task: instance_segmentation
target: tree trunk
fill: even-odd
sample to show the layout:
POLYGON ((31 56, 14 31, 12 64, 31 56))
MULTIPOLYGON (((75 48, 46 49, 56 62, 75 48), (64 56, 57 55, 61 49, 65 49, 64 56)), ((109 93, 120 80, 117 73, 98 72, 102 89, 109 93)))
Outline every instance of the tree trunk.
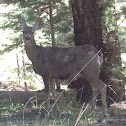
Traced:
POLYGON ((97 0, 82 0, 76 1, 78 0, 72 0, 71 5, 72 3, 72 9, 74 24, 74 30, 75 38, 74 36, 75 44, 75 45, 79 45, 88 44, 92 45, 98 48, 98 49, 102 48, 103 44, 102 39, 102 32, 101 21, 100 14, 99 5, 97 0))
POLYGON ((51 37, 52 45, 54 48, 56 44, 55 41, 55 36, 54 29, 53 16, 52 3, 51 1, 49 4, 49 11, 50 23, 51 37))
MULTIPOLYGON (((99 49, 101 49, 103 45, 102 36, 102 30, 101 23, 100 12, 99 5, 97 0, 82 0, 76 1, 78 0, 72 0, 71 3, 73 16, 74 26, 74 31, 75 37, 74 35, 75 44, 76 46, 80 45, 89 44, 94 46, 99 49)), ((82 102, 86 101, 86 102, 90 100, 92 96, 92 92, 90 84, 86 80, 78 79, 77 82, 79 84, 75 84, 79 87, 76 87, 78 93, 77 94, 77 100, 81 101, 82 102), (83 94, 81 91, 83 90, 83 94), (81 88, 82 90, 80 90, 81 88)), ((75 82, 74 81, 71 85, 71 86, 74 85, 75 82)))
MULTIPOLYGON (((112 26, 116 28, 111 30, 110 29, 112 28, 105 26, 104 30, 107 29, 105 37, 104 35, 105 40, 103 48, 104 58, 104 69, 102 71, 101 77, 108 86, 107 94, 107 100, 110 106, 113 102, 119 102, 123 100, 125 100, 125 87, 123 81, 121 80, 123 75, 121 73, 121 59, 120 46, 118 28, 117 22, 118 20, 118 14, 116 14, 117 11, 115 5, 116 7, 116 2, 113 6, 113 4, 110 4, 109 6, 114 9, 114 13, 115 13, 114 17, 111 17, 114 19, 114 23, 112 23, 112 26)), ((104 11, 108 5, 108 3, 105 7, 101 6, 104 11)), ((110 20, 111 22, 111 19, 110 20)))
POLYGON ((17 65, 18 73, 18 79, 20 76, 20 68, 19 63, 18 54, 16 54, 17 65))
POLYGON ((125 99, 125 87, 123 81, 122 82, 120 76, 122 76, 120 71, 121 65, 121 59, 120 48, 120 44, 118 38, 118 32, 115 30, 111 30, 113 31, 110 31, 106 37, 106 42, 105 42, 103 50, 104 54, 104 69, 102 71, 101 77, 108 86, 107 95, 107 100, 109 105, 113 103, 114 102, 119 102, 125 99), (111 40, 113 37, 113 41, 111 40))
MULTIPOLYGON (((78 45, 80 45, 89 44, 94 46, 99 49, 103 48, 102 49, 103 54, 105 54, 105 47, 103 46, 102 35, 101 17, 100 12, 100 5, 98 4, 98 0, 78 0, 80 1, 75 0, 71 0, 72 11, 73 15, 74 27, 74 32, 75 36, 74 37, 76 47, 78 45)), ((76 87, 77 93, 78 91, 77 97, 77 101, 79 97, 80 100, 81 99, 82 102, 87 101, 89 101, 92 96, 91 87, 87 81, 79 79, 77 82, 76 86, 80 86, 78 87, 76 87), (83 92, 80 93, 80 88, 82 89, 83 87, 83 92)), ((101 77, 104 82, 108 82, 106 83, 107 85, 109 81, 110 83, 110 77, 114 76, 113 75, 111 70, 108 75, 105 71, 104 69, 101 74, 102 75, 101 77)), ((117 57, 110 57, 110 55, 109 53, 110 62, 111 60, 110 64, 107 64, 105 59, 105 67, 111 66, 111 69, 113 68, 112 67, 113 61, 117 63, 119 60, 119 58, 117 57)), ((115 46, 109 46, 111 47, 106 47, 108 48, 113 48, 113 50, 110 49, 113 54, 114 52, 115 46)), ((109 98, 116 99, 114 98, 115 96, 113 95, 111 96, 106 97, 109 98)), ((112 92, 108 90, 108 95, 112 94, 109 92, 112 92)), ((117 97, 119 93, 120 96, 119 92, 116 92, 117 97)), ((120 91, 124 93, 124 90, 120 89, 122 90, 120 91)), ((120 81, 119 84, 117 85, 120 85, 120 81)), ((71 83, 70 88, 72 85, 71 83)), ((120 53, 117 54, 120 55, 120 53)), ((107 58, 109 57, 104 57, 107 58)), ((74 83, 73 85, 75 86, 74 83)), ((122 85, 121 87, 123 87, 122 85)), ((109 100, 107 101, 109 102, 109 100)), ((109 104, 111 103, 107 103, 109 104)))

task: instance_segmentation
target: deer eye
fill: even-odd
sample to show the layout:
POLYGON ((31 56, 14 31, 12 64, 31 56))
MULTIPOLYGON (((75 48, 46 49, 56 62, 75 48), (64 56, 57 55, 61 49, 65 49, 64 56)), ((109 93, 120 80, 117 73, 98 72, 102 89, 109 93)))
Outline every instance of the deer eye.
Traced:
POLYGON ((25 33, 24 30, 23 33, 25 33))
POLYGON ((32 34, 34 34, 34 31, 32 31, 32 34))

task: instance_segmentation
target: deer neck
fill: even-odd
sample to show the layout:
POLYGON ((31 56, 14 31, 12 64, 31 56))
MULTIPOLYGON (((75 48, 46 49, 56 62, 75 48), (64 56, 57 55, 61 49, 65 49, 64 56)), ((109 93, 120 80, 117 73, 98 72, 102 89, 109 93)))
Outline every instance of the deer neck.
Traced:
POLYGON ((33 63, 36 59, 37 56, 39 52, 39 46, 36 45, 35 40, 32 40, 32 42, 29 42, 29 43, 25 41, 25 45, 26 53, 28 57, 31 61, 33 63))

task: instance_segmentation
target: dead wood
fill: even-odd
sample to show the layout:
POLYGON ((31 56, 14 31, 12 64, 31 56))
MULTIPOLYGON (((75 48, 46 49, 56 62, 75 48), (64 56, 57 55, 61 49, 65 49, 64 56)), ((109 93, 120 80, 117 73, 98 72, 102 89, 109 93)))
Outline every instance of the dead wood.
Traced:
MULTIPOLYGON (((6 101, 21 102, 26 102, 30 99, 35 100, 38 102, 41 102, 46 100, 46 93, 42 91, 38 92, 34 91, 0 91, 0 100, 3 101, 8 100, 6 101)), ((60 95, 58 93, 61 93, 59 92, 57 92, 57 95, 58 96, 60 95)), ((62 99, 63 95, 62 95, 60 99, 58 100, 62 99)))

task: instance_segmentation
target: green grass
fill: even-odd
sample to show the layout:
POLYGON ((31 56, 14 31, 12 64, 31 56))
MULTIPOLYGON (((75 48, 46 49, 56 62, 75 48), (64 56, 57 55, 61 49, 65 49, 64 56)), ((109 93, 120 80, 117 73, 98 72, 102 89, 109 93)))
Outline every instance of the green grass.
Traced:
MULTIPOLYGON (((46 118, 44 118, 42 111, 40 115, 40 112, 41 104, 36 104, 32 103, 26 104, 28 105, 21 103, 15 103, 10 100, 11 101, 0 101, 0 126, 74 126, 75 123, 78 117, 79 113, 81 109, 81 106, 77 104, 73 96, 72 100, 71 97, 66 97, 68 98, 65 98, 59 103, 60 111, 61 116, 56 117, 55 115, 53 118, 51 116, 46 118), (25 109, 24 107, 25 105, 25 109)), ((94 112, 89 111, 90 106, 89 108, 86 109, 86 110, 79 121, 79 125, 90 126, 92 126, 93 123, 96 122, 96 113, 94 112)), ((44 105, 43 102, 42 105, 44 105)))
MULTIPOLYGON (((95 111, 91 111, 90 108, 92 106, 88 105, 85 105, 85 108, 83 108, 84 112, 82 116, 80 116, 79 115, 81 111, 82 105, 77 104, 77 103, 74 96, 71 94, 65 97, 60 101, 59 102, 60 112, 60 116, 57 116, 53 115, 53 111, 51 114, 53 116, 47 116, 49 117, 45 118, 45 112, 43 108, 45 107, 45 102, 41 103, 39 103, 31 101, 25 103, 13 102, 12 102, 10 98, 10 101, 4 100, 0 100, 0 126, 75 126, 77 119, 80 117, 77 125, 76 126, 97 126, 97 120, 98 118, 101 114, 101 109, 97 108, 95 111)), ((113 122, 112 124, 108 124, 107 126, 120 126, 120 125, 118 125, 121 123, 116 121, 114 115, 113 122), (117 122, 114 122, 115 121, 117 122)), ((114 112, 117 110, 111 110, 114 112)), ((124 126, 122 124, 121 126, 124 126)), ((51 105, 53 105, 52 103, 51 105)), ((120 111, 119 109, 118 111, 120 111)), ((118 117, 118 114, 117 115, 118 117)))

